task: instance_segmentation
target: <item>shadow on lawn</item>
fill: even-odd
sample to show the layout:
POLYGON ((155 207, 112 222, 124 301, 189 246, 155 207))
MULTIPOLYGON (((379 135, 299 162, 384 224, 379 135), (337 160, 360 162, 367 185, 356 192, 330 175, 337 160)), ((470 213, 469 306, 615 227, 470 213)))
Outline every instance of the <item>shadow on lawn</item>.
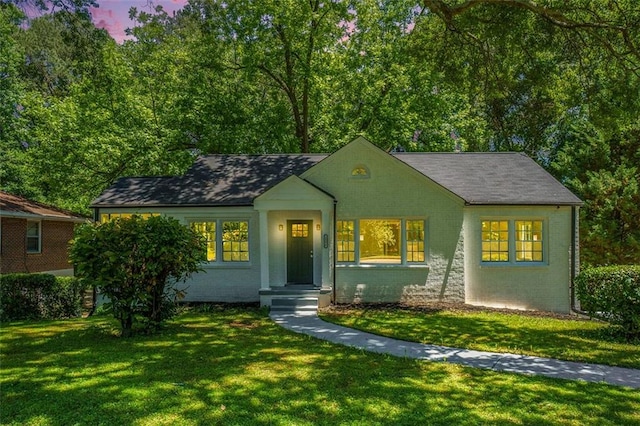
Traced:
POLYGON ((601 323, 587 320, 570 320, 568 316, 560 319, 504 313, 499 316, 482 311, 460 312, 437 309, 415 309, 408 307, 393 308, 367 307, 361 308, 346 307, 327 310, 321 315, 324 319, 361 330, 409 341, 470 349, 531 355, 582 362, 598 363, 640 369, 640 346, 628 344, 620 337, 616 338, 609 327, 601 323))
POLYGON ((111 335, 108 318, 5 326, 2 331, 2 424, 56 424, 328 424, 345 423, 378 424, 578 423, 629 423, 640 421, 640 395, 636 392, 609 386, 503 374, 436 363, 428 363, 368 353, 331 344, 283 330, 259 312, 247 310, 184 315, 158 335, 119 339, 111 335))

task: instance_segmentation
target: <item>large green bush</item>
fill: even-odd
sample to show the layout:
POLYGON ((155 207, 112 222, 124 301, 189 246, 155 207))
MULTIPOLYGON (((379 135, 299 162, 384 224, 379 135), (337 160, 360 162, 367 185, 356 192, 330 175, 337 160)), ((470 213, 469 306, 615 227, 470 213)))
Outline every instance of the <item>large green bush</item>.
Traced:
POLYGON ((82 303, 86 286, 82 280, 74 277, 58 277, 48 274, 7 274, 0 277, 0 320, 5 321, 31 319, 60 319, 80 316, 82 312, 82 303))
POLYGON ((583 270, 576 279, 576 285, 577 295, 581 304, 581 308, 592 317, 603 319, 622 328, 627 338, 640 338, 640 265, 626 265, 624 266, 609 266, 583 270))
POLYGON ((120 322, 123 336, 132 335, 134 322, 140 323, 146 331, 153 330, 173 314, 176 300, 182 296, 182 292, 176 284, 200 269, 200 262, 205 260, 205 243, 201 235, 171 218, 156 216, 146 219, 135 215, 128 219, 119 219, 101 224, 86 224, 76 228, 76 233, 71 245, 70 256, 75 266, 76 275, 89 279, 108 300, 107 307, 120 322))

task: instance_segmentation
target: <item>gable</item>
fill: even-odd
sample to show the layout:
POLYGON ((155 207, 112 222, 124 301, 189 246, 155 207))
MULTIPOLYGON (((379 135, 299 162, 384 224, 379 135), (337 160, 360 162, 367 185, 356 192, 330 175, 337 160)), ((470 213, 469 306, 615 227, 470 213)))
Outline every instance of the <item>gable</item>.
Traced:
POLYGON ((254 199, 254 206, 257 210, 266 209, 318 209, 322 207, 331 206, 334 201, 333 197, 300 178, 296 176, 291 176, 254 199))
POLYGON ((451 193, 411 167, 362 138, 358 138, 305 172, 301 177, 334 196, 337 200, 338 213, 342 217, 385 216, 389 217, 413 215, 424 216, 426 205, 463 205, 463 200, 451 193))

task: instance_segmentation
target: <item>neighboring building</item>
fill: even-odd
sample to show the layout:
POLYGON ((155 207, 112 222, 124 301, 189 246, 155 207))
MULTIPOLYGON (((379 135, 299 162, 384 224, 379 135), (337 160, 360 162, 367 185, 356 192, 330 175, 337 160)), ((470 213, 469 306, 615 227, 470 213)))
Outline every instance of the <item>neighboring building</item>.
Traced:
POLYGON ((316 297, 321 303, 398 302, 417 304, 433 301, 463 302, 476 305, 568 312, 571 306, 570 286, 577 269, 577 219, 580 200, 530 158, 521 153, 387 153, 360 137, 331 155, 296 154, 288 155, 212 155, 199 158, 183 177, 122 178, 93 202, 97 220, 105 220, 122 215, 158 213, 174 217, 208 237, 207 264, 187 284, 187 301, 259 302, 270 306, 275 298, 316 297))
POLYGON ((73 237, 73 230, 75 225, 87 221, 87 219, 66 211, 4 192, 0 190, 0 274, 23 272, 27 273, 42 272, 52 273, 56 275, 73 275, 73 269, 69 262, 68 255, 68 243, 73 237))

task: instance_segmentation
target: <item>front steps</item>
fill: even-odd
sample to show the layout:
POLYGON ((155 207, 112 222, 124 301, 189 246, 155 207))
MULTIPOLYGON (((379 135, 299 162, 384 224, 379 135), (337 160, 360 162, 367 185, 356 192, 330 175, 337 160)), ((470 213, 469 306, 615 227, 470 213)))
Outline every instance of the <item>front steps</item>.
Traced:
POLYGON ((316 315, 318 307, 328 306, 331 302, 331 289, 310 286, 294 285, 273 287, 267 289, 260 289, 260 296, 261 306, 270 306, 270 312, 279 314, 288 313, 292 313, 298 315, 316 315))
POLYGON ((313 315, 317 314, 318 306, 318 299, 309 297, 289 298, 282 297, 272 299, 270 308, 270 312, 279 314, 286 313, 292 313, 298 315, 313 315))

